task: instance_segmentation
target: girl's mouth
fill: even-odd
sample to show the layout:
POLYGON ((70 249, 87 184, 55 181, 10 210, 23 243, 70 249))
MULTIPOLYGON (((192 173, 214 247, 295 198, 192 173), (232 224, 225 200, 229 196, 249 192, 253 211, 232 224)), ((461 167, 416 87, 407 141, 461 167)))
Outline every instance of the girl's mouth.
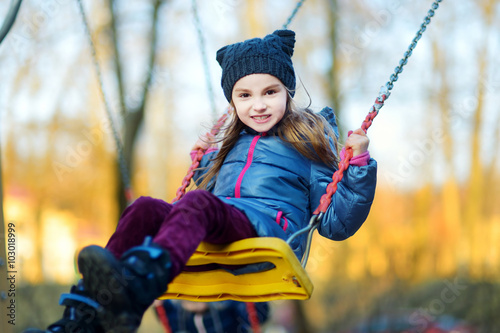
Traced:
POLYGON ((267 121, 271 116, 269 115, 263 115, 261 116, 254 116, 250 117, 256 122, 259 123, 263 123, 267 121))

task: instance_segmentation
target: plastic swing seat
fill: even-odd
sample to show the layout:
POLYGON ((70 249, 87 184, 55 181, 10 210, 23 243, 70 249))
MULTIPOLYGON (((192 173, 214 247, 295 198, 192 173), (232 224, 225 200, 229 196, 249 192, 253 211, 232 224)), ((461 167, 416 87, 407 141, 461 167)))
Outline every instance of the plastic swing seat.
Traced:
POLYGON ((302 300, 309 299, 313 290, 313 285, 304 269, 289 245, 281 239, 272 237, 258 237, 245 239, 228 244, 220 245, 201 243, 198 248, 188 262, 186 269, 169 284, 168 289, 159 299, 180 299, 203 302, 230 300, 246 302, 261 302, 282 299, 297 299, 302 300), (210 270, 197 271, 201 268, 210 267, 210 270), (245 270, 244 274, 238 274, 240 269, 245 270))

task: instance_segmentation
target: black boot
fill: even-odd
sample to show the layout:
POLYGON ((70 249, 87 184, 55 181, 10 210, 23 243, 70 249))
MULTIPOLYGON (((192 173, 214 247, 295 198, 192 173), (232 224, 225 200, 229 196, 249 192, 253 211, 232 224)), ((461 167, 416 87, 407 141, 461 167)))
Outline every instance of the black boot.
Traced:
POLYGON ((106 331, 117 333, 135 332, 139 326, 144 313, 154 300, 166 291, 169 278, 170 258, 168 252, 152 242, 149 236, 142 246, 135 247, 126 252, 119 260, 109 251, 99 246, 88 246, 81 251, 78 258, 79 270, 83 276, 84 286, 104 309, 99 315, 99 319, 106 331))
POLYGON ((97 312, 102 311, 102 307, 94 300, 90 298, 89 294, 85 289, 81 279, 76 286, 73 285, 69 294, 62 294, 59 303, 66 307, 64 311, 62 319, 50 325, 47 330, 29 329, 22 332, 24 333, 105 333, 97 318, 97 312))

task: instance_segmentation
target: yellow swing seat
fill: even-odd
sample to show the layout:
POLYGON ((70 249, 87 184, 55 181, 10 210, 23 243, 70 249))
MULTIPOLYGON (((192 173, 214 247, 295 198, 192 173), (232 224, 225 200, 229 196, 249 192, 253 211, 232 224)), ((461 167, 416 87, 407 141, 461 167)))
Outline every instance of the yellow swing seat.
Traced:
POLYGON ((159 299, 181 299, 202 302, 233 300, 245 302, 260 302, 281 299, 297 299, 302 300, 309 299, 313 290, 313 285, 304 269, 289 245, 281 239, 273 237, 256 237, 221 245, 210 244, 203 241, 187 263, 187 268, 170 283, 167 290, 159 299), (244 266, 248 267, 254 265, 268 267, 264 270, 236 275, 226 269, 227 267, 244 266), (192 271, 196 266, 201 267, 212 266, 216 265, 215 269, 200 271, 192 271))

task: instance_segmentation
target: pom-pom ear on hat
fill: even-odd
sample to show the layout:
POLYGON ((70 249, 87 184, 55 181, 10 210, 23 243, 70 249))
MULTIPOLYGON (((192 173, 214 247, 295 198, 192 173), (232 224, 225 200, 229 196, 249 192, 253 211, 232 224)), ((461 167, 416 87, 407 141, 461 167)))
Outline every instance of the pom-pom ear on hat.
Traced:
POLYGON ((222 74, 221 83, 226 99, 231 102, 232 89, 235 83, 242 77, 253 74, 269 74, 278 78, 287 88, 293 96, 296 83, 295 74, 291 58, 294 52, 295 38, 295 33, 290 30, 277 30, 261 39, 257 38, 246 40, 246 41, 225 46, 218 50, 216 58, 222 69, 222 74))
POLYGON ((272 34, 279 36, 282 43, 283 43, 282 48, 283 51, 291 57, 293 56, 295 41, 295 32, 294 32, 290 30, 277 30, 272 34))
POLYGON ((222 66, 222 61, 223 63, 224 56, 228 47, 229 46, 225 46, 223 47, 217 51, 216 55, 216 59, 218 63, 222 66))

